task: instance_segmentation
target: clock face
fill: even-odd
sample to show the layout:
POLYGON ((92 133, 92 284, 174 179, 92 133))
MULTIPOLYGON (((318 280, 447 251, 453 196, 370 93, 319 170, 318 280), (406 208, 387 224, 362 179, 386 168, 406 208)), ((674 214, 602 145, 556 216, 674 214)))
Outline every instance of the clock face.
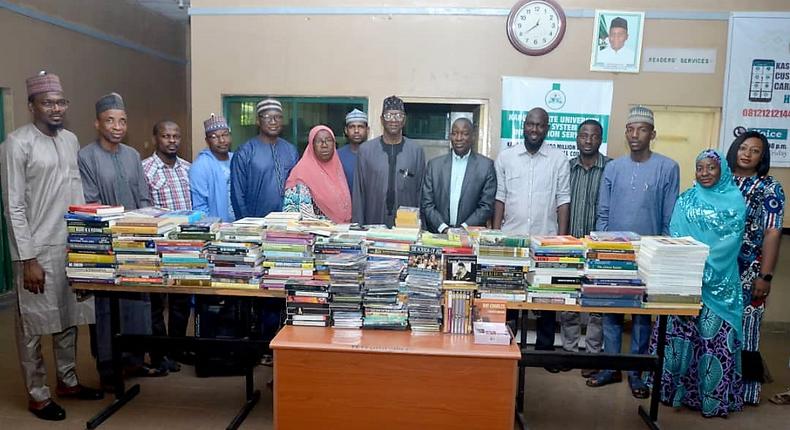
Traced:
POLYGON ((513 7, 507 21, 508 38, 517 50, 528 55, 544 55, 558 46, 564 36, 566 20, 565 15, 561 7, 552 0, 522 0, 513 7))

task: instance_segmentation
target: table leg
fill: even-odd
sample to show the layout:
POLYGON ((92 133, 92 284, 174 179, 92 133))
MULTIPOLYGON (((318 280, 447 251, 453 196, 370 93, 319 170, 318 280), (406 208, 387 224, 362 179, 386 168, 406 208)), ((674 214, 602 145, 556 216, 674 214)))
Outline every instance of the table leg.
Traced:
MULTIPOLYGON (((526 366, 519 359, 518 368, 518 386, 517 391, 515 417, 519 428, 523 430, 527 430, 527 426, 524 414, 525 394, 524 396, 525 386, 525 374, 526 366)), ((521 310, 519 313, 519 322, 518 327, 520 331, 520 344, 519 346, 523 356, 523 351, 526 347, 527 343, 527 324, 528 320, 527 316, 528 310, 521 310)))
POLYGON ((650 410, 648 414, 640 404, 639 409, 639 414, 650 429, 659 430, 657 423, 661 392, 663 367, 665 355, 667 319, 667 315, 660 315, 658 318, 657 357, 656 368, 653 373, 653 384, 650 402, 650 410))
POLYGON ((245 375, 246 397, 245 403, 238 413, 227 427, 227 430, 236 430, 241 424, 260 399, 261 394, 259 390, 254 390, 254 364, 250 364, 245 375))

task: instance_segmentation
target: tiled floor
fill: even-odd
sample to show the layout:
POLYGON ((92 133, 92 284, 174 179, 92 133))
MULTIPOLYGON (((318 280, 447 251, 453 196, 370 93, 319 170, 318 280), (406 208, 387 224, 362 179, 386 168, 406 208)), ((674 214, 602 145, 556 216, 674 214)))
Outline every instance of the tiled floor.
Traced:
MULTIPOLYGON (((244 387, 242 377, 196 378, 192 368, 186 365, 182 372, 162 378, 139 379, 141 394, 99 428, 107 430, 122 429, 141 429, 192 430, 225 428, 242 404, 244 387)), ((541 369, 529 369, 527 373, 526 412, 529 428, 533 430, 554 429, 645 429, 636 412, 639 402, 631 397, 626 383, 595 389, 587 388, 577 370, 556 375, 548 373, 541 369)), ((739 429, 790 430, 790 406, 777 406, 767 402, 767 397, 790 386, 790 370, 787 366, 790 358, 790 334, 784 332, 764 333, 763 350, 776 382, 765 386, 766 400, 758 407, 751 407, 726 419, 704 419, 697 412, 661 407, 660 423, 663 429, 739 429)), ((60 402, 67 411, 67 419, 56 424, 38 420, 26 410, 26 399, 17 361, 13 330, 13 317, 11 307, 0 309, 0 419, 0 429, 81 429, 94 413, 110 402, 110 398, 96 402, 65 400, 60 402)), ((272 397, 265 384, 271 376, 271 368, 259 367, 256 371, 256 385, 262 392, 261 400, 241 428, 272 429, 272 397)), ((87 331, 81 332, 79 369, 82 381, 85 385, 97 386, 97 377, 89 355, 87 331)), ((47 346, 44 353, 51 367, 51 349, 47 346)), ((54 384, 54 374, 49 378, 54 384)))

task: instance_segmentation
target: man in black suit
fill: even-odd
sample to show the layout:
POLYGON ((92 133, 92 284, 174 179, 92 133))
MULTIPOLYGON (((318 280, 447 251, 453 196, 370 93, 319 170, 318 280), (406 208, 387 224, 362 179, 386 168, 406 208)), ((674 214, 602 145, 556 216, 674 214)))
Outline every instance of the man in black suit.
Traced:
POLYGON ((452 150, 449 154, 432 159, 428 164, 423 183, 421 209, 429 231, 443 233, 450 227, 485 226, 493 212, 497 183, 493 160, 475 153, 471 149, 474 139, 472 122, 466 118, 460 118, 453 122, 451 133, 451 142, 452 150))

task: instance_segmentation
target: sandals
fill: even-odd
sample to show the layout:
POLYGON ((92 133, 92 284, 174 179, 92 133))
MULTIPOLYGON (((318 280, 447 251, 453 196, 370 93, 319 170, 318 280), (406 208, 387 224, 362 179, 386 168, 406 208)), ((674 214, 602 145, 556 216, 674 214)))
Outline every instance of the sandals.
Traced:
POLYGON ((587 387, 600 387, 615 383, 619 383, 622 382, 622 373, 620 372, 608 373, 610 372, 600 372, 590 377, 586 382, 587 387))
POLYGON ((649 397, 650 397, 650 390, 645 386, 641 386, 639 387, 632 387, 631 390, 633 397, 634 397, 638 399, 645 399, 649 397))
POLYGON ((777 405, 790 405, 790 390, 784 392, 776 394, 768 400, 771 402, 777 405))

